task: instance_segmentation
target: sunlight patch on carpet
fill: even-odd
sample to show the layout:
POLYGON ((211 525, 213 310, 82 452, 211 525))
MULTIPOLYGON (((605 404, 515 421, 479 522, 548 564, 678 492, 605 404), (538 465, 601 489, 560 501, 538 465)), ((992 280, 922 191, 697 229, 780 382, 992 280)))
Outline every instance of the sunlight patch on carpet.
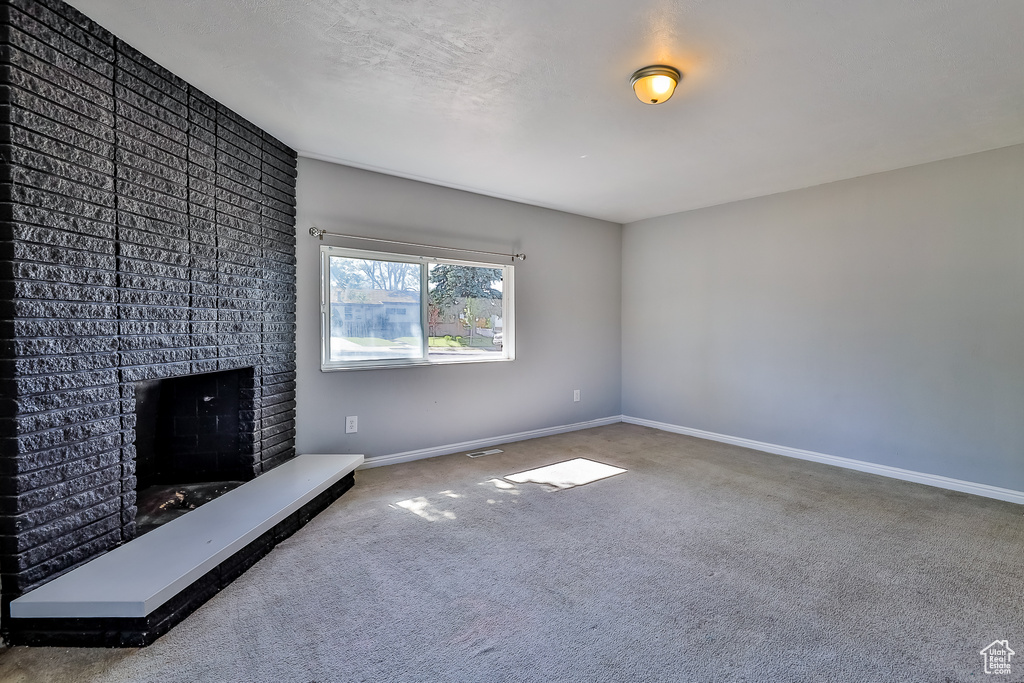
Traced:
MULTIPOLYGON (((457 518, 454 512, 440 509, 425 497, 418 497, 394 503, 391 507, 397 507, 408 511, 429 521, 438 521, 442 519, 447 519, 452 520, 457 518)), ((459 497, 457 494, 448 497, 459 497)))
POLYGON ((587 484, 628 471, 627 470, 584 458, 576 458, 570 460, 515 474, 507 475, 504 479, 518 483, 536 483, 549 486, 556 490, 562 490, 587 484))
POLYGON ((490 485, 502 492, 505 493, 516 496, 520 493, 513 484, 498 478, 493 478, 480 483, 481 485, 486 486, 490 485))

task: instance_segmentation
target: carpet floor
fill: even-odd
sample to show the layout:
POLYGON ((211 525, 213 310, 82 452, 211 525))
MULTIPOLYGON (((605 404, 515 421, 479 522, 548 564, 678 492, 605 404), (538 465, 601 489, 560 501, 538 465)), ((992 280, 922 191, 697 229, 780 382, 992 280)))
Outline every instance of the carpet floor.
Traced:
POLYGON ((1021 506, 623 424, 506 445, 503 453, 474 459, 455 455, 357 472, 355 488, 157 642, 144 649, 9 648, 0 655, 0 682, 71 682, 221 681, 323 683, 358 681, 490 682, 495 681, 746 681, 955 682, 1024 680, 1024 512, 1021 506), (579 456, 627 469, 623 474, 566 490, 503 481, 501 476, 579 456), (986 676, 980 651, 996 639, 1021 652, 1010 676, 986 676))

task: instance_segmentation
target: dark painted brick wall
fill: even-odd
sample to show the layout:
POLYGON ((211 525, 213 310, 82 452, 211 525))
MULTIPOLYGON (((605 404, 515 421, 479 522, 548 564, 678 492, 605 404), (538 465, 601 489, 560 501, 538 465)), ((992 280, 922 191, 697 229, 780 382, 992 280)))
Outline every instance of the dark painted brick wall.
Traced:
POLYGON ((294 456, 295 153, 277 140, 159 66, 59 0, 1 0, 0 9, 0 357, 0 555, 4 615, 10 599, 135 536, 134 383, 155 378, 254 367, 252 384, 241 388, 244 397, 252 396, 253 414, 241 416, 256 427, 241 436, 253 453, 253 476, 294 456))

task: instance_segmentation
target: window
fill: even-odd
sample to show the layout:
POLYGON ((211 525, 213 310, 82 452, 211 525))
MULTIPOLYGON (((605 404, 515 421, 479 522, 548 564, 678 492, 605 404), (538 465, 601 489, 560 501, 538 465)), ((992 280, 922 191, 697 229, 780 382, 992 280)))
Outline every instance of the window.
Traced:
POLYGON ((514 359, 513 298, 513 267, 508 265, 440 259, 321 246, 321 308, 322 370, 334 370, 467 362, 501 361, 514 359))

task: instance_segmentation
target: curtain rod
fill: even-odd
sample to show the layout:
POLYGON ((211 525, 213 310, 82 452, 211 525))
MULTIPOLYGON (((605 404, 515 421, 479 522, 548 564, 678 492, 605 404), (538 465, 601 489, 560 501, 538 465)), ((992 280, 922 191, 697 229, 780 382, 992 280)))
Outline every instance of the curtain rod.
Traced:
POLYGON ((431 249, 496 256, 513 260, 526 261, 526 255, 522 253, 510 253, 495 252, 429 245, 402 241, 329 232, 312 226, 308 231, 311 236, 318 238, 322 241, 324 236, 339 237, 349 239, 368 241, 431 249))

